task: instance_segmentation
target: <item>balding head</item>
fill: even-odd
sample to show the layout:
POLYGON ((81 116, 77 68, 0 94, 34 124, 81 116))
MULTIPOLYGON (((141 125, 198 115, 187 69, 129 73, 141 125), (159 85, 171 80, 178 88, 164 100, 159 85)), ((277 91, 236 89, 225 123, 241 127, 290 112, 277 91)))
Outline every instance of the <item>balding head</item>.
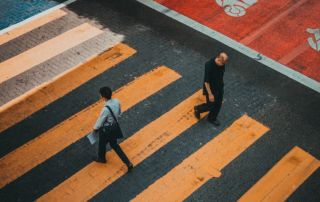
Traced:
POLYGON ((228 55, 224 52, 220 52, 216 58, 216 63, 217 61, 218 65, 225 65, 228 60, 228 55))
POLYGON ((221 58, 222 57, 226 62, 228 59, 228 55, 224 52, 222 52, 219 54, 221 58))

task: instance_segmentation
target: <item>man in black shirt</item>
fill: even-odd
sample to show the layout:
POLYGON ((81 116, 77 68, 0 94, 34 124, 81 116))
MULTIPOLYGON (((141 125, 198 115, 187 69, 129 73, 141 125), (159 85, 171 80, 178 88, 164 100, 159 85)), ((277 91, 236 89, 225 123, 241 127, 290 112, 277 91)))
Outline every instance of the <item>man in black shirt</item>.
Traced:
POLYGON ((216 126, 220 125, 219 121, 217 120, 217 116, 221 108, 223 98, 224 90, 223 76, 225 71, 225 65, 228 59, 228 55, 222 51, 217 57, 208 61, 205 65, 205 72, 203 89, 203 93, 206 97, 206 103, 199 105, 194 107, 194 112, 196 117, 200 120, 200 114, 209 110, 208 121, 216 126))

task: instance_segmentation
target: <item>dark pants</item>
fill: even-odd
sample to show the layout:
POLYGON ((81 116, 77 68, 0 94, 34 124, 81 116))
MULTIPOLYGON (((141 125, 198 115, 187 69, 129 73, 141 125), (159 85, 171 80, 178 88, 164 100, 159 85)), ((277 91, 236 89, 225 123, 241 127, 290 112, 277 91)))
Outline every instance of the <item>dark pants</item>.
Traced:
POLYGON ((214 102, 210 102, 209 97, 208 95, 204 95, 206 96, 206 103, 196 106, 196 107, 200 113, 207 112, 209 111, 208 118, 209 121, 215 121, 217 118, 219 112, 221 108, 223 99, 223 90, 221 90, 221 91, 214 94, 215 101, 214 102))
POLYGON ((111 148, 114 149, 114 150, 120 158, 127 166, 130 165, 130 162, 128 158, 121 148, 117 142, 117 139, 114 137, 106 137, 108 136, 101 133, 99 133, 99 145, 98 156, 100 160, 105 160, 106 146, 107 143, 110 143, 111 148))

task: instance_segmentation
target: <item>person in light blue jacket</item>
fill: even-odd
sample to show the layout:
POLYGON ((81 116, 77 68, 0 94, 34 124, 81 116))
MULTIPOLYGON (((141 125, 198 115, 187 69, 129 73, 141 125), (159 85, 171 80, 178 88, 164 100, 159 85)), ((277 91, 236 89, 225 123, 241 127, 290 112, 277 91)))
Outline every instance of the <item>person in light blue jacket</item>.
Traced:
POLYGON ((99 141, 98 158, 95 159, 96 162, 101 163, 106 163, 106 155, 105 157, 106 149, 106 143, 110 143, 111 148, 114 149, 117 154, 120 158, 127 166, 129 172, 133 168, 133 164, 130 161, 117 142, 117 139, 123 137, 116 134, 106 134, 101 132, 102 129, 110 127, 114 124, 116 124, 118 119, 121 113, 121 107, 120 103, 118 99, 112 99, 112 90, 108 87, 100 87, 100 93, 101 97, 105 100, 105 104, 101 112, 99 117, 94 126, 93 130, 99 134, 99 141))

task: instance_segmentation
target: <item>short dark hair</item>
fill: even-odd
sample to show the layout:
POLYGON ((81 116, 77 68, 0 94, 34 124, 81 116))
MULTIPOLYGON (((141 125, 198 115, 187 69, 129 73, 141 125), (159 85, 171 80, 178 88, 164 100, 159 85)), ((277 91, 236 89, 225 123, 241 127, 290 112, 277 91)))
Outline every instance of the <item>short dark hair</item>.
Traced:
POLYGON ((107 99, 111 99, 112 95, 112 91, 110 87, 101 87, 99 91, 101 96, 107 99))

